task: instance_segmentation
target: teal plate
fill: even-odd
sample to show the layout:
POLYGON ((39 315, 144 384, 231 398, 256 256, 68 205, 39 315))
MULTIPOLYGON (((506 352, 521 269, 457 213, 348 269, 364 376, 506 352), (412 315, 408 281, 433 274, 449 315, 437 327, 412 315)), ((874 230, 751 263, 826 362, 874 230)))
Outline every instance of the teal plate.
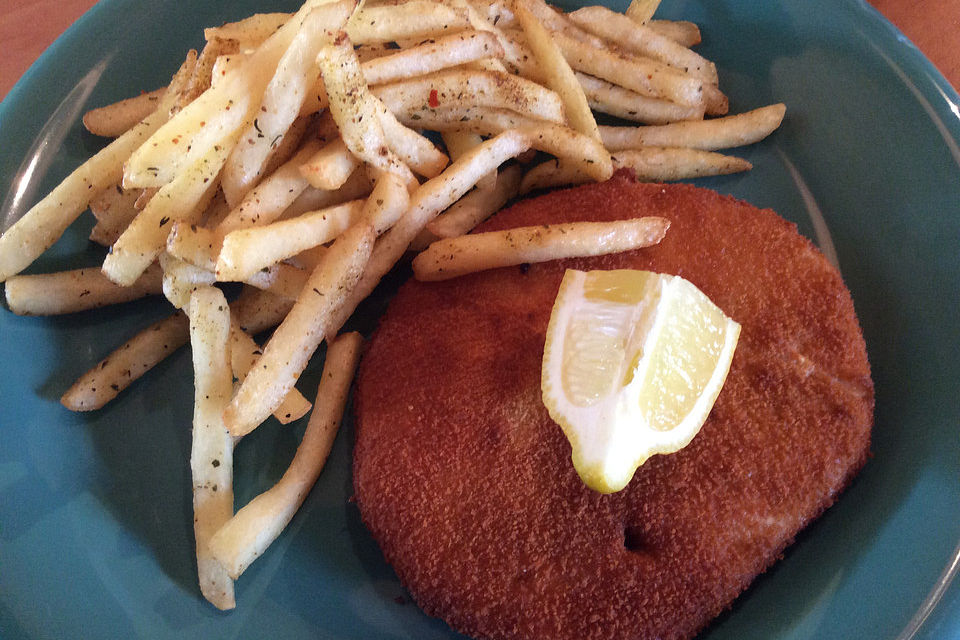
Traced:
MULTIPOLYGON (((750 173, 699 183, 778 211, 835 256, 855 299, 873 368, 877 399, 873 458, 835 507, 800 535, 796 544, 702 635, 710 640, 750 638, 940 638, 960 636, 960 584, 952 584, 960 538, 960 349, 960 242, 960 98, 913 46, 866 3, 849 0, 815 0, 807 3, 677 0, 664 7, 664 17, 691 19, 703 27, 702 53, 716 61, 734 113, 779 100, 789 105, 784 127, 763 143, 737 151, 756 166, 750 173)), ((457 636, 414 606, 364 528, 350 499, 351 424, 347 420, 324 473, 289 529, 237 582, 238 609, 221 614, 202 600, 195 582, 188 463, 193 378, 188 350, 177 352, 102 411, 78 415, 62 409, 57 399, 72 381, 125 337, 166 312, 162 300, 56 318, 22 318, 0 313, 0 638, 207 638, 224 637, 447 638, 457 636)), ((146 2, 107 0, 90 11, 45 53, 0 106, 0 226, 4 227, 103 143, 83 131, 78 119, 85 109, 165 84, 188 45, 200 46, 203 27, 268 8, 261 2, 146 2)), ((237 501, 242 504, 277 480, 288 462, 305 425, 302 420, 290 428, 268 423, 241 443, 236 453, 237 501)), ((96 265, 103 254, 85 240, 91 223, 82 218, 30 272, 96 265)), ((398 276, 356 314, 353 326, 369 332, 398 276)), ((301 385, 312 396, 319 364, 315 359, 301 385)))

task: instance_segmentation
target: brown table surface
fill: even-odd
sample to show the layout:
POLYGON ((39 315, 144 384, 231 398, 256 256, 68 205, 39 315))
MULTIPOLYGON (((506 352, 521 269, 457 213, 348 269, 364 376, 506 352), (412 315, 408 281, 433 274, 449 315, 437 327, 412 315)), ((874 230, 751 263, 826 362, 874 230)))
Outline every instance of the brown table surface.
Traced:
MULTIPOLYGON (((95 0, 4 0, 0 5, 0 41, 3 45, 3 53, 0 57, 0 99, 4 98, 17 80, 54 39, 95 3, 95 0)), ((960 0, 872 0, 872 4, 901 30, 940 70, 955 88, 960 88, 960 0)))

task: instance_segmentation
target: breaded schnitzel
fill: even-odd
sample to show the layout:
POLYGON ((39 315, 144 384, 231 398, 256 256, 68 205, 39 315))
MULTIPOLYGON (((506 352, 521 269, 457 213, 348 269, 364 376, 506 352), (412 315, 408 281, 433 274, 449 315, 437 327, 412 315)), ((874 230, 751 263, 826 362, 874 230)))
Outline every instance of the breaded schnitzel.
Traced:
POLYGON ((671 228, 659 246, 621 254, 500 269, 437 283, 407 282, 395 297, 370 343, 357 381, 354 486, 359 511, 387 559, 419 605, 463 633, 481 638, 689 638, 698 632, 779 556, 797 533, 825 510, 867 460, 873 409, 873 388, 864 344, 850 296, 838 273, 796 228, 770 211, 688 185, 640 184, 621 171, 613 179, 520 202, 489 221, 481 230, 580 220, 609 220, 656 214, 671 219, 671 228), (743 326, 740 341, 725 385, 701 433, 680 453, 648 459, 623 491, 604 496, 587 489, 572 468, 569 443, 541 403, 540 367, 547 323, 562 275, 566 268, 587 269, 635 268, 683 275, 743 326))

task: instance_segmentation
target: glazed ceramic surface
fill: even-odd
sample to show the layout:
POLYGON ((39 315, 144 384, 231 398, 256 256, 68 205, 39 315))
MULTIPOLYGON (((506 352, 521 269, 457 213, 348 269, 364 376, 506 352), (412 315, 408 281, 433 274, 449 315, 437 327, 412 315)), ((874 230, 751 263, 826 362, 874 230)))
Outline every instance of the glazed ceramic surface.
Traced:
MULTIPOLYGON (((877 401, 872 460, 834 508, 802 534, 793 548, 702 635, 711 640, 748 638, 805 639, 947 638, 960 636, 960 585, 950 585, 960 539, 960 320, 960 113, 957 95, 912 45, 865 3, 848 0, 814 0, 808 3, 680 0, 665 3, 660 16, 693 20, 703 28, 702 53, 716 62, 734 113, 781 100, 789 106, 782 128, 761 144, 733 151, 755 164, 749 173, 697 183, 779 211, 835 258, 853 294, 873 368, 877 401)), ((444 623, 427 617, 412 603, 365 529, 350 498, 352 424, 348 418, 321 479, 286 532, 237 582, 237 610, 222 614, 203 601, 196 586, 188 458, 193 395, 190 353, 182 348, 100 412, 71 414, 57 400, 72 381, 135 331, 169 312, 164 300, 150 301, 56 318, 21 318, 0 310, 0 635, 4 638, 457 638, 444 623)), ((166 84, 187 47, 202 46, 202 28, 262 11, 292 10, 291 2, 144 2, 108 0, 96 6, 50 48, 0 105, 0 227, 4 228, 104 142, 85 132, 79 121, 84 110, 166 84)), ((239 444, 236 453, 236 498, 239 506, 277 481, 291 458, 306 420, 284 427, 270 421, 239 444)), ((92 221, 84 216, 28 273, 100 264, 103 250, 86 241, 92 221)), ((393 276, 357 312, 352 327, 371 331, 403 273, 393 276)), ((312 398, 322 358, 318 355, 299 384, 312 398)))

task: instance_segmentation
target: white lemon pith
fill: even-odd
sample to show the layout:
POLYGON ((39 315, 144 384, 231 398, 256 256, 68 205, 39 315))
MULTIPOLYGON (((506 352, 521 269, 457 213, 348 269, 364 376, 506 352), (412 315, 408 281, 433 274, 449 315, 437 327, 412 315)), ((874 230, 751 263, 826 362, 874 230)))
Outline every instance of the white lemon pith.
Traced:
POLYGON ((704 424, 726 378, 740 332, 740 325, 722 312, 705 294, 681 277, 636 270, 586 271, 566 270, 548 325, 542 368, 542 398, 552 418, 561 426, 572 446, 573 467, 588 486, 604 494, 621 490, 650 455, 676 452, 688 444, 704 424))

